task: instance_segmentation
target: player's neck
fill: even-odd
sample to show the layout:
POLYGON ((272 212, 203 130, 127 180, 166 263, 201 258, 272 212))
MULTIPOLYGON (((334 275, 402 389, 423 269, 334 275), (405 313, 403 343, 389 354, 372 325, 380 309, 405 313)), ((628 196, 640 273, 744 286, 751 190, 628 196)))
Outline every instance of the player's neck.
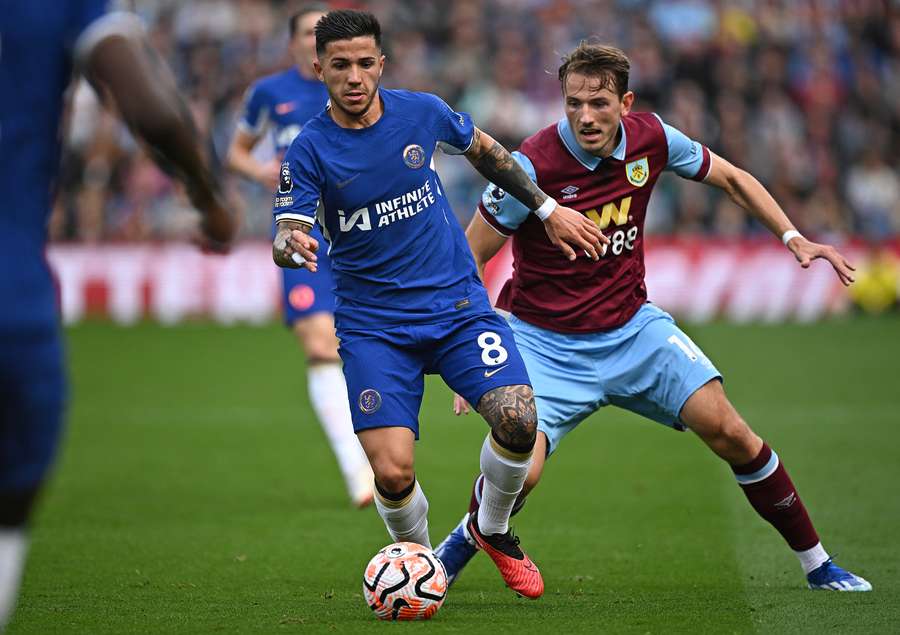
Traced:
POLYGON ((380 119, 384 112, 384 106, 380 94, 377 93, 370 106, 364 113, 357 115, 349 113, 333 105, 328 109, 333 121, 342 128, 357 129, 367 128, 373 125, 380 119))
POLYGON ((596 156, 605 159, 612 155, 621 141, 622 135, 622 128, 620 124, 614 137, 602 148, 598 151, 596 156))

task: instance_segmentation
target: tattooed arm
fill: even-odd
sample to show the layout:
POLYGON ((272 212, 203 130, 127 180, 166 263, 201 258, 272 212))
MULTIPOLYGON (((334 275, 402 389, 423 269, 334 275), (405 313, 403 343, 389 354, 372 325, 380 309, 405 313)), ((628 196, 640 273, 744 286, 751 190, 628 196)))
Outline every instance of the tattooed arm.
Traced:
POLYGON ((535 442, 537 430, 537 419, 532 387, 525 385, 511 385, 496 388, 487 392, 479 401, 477 409, 491 427, 495 437, 509 449, 518 452, 530 452, 535 442))
MULTIPOLYGON (((471 145, 465 153, 467 158, 481 175, 510 194, 524 205, 534 210, 540 207, 548 201, 549 196, 538 187, 504 147, 490 136, 476 127, 471 145)), ((576 258, 575 248, 582 251, 596 261, 603 252, 609 241, 591 220, 579 212, 557 204, 544 221, 545 228, 552 243, 558 247, 570 261, 576 258)))

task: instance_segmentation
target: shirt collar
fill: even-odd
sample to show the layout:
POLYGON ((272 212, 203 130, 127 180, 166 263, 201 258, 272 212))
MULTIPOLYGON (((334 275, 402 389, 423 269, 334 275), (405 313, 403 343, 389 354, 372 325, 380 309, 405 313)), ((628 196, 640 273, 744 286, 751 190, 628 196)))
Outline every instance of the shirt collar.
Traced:
MULTIPOLYGON (((565 117, 560 119, 557 125, 557 130, 560 138, 570 154, 586 168, 590 170, 596 169, 603 159, 591 154, 583 149, 577 142, 575 135, 570 126, 568 121, 565 117)), ((613 152, 610 157, 620 161, 624 161, 626 154, 626 132, 623 124, 620 120, 620 126, 621 138, 619 143, 613 152)))

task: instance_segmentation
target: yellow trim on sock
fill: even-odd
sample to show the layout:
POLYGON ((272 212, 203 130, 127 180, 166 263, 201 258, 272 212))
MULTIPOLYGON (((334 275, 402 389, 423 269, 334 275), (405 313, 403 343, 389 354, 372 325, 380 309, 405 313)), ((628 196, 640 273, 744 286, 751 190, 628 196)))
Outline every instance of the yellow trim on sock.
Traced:
POLYGON ((531 457, 533 452, 529 451, 524 453, 515 452, 500 445, 492 435, 489 436, 491 447, 495 453, 508 460, 520 462, 526 461, 531 457))
POLYGON ((384 498, 380 492, 376 488, 375 493, 376 497, 384 507, 395 509, 403 508, 409 504, 416 493, 416 489, 418 488, 418 483, 416 482, 410 494, 401 500, 392 500, 384 498))

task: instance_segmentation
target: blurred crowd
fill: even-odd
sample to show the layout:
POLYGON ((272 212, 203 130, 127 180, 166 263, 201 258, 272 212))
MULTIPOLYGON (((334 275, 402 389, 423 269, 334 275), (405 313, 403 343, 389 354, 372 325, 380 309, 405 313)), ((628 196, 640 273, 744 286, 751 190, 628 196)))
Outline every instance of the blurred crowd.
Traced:
MULTIPOLYGON (((900 4, 889 0, 481 0, 432 1, 376 0, 334 4, 373 11, 383 23, 387 61, 382 86, 435 92, 512 149, 527 136, 563 116, 557 73, 560 57, 586 38, 623 47, 632 60, 631 83, 639 110, 654 110, 668 122, 761 179, 805 234, 837 240, 852 235, 874 242, 900 235, 900 4)), ((223 157, 242 107, 244 92, 254 79, 292 64, 286 50, 288 18, 302 3, 267 0, 135 0, 125 3, 144 18, 153 45, 171 65, 210 149, 223 157)), ((195 220, 182 194, 99 104, 96 95, 82 82, 73 90, 58 203, 50 227, 54 239, 87 241, 161 239, 185 236, 195 220)), ((660 182, 647 217, 647 232, 681 235, 745 236, 762 230, 726 198, 704 187, 667 175, 660 182)), ((243 236, 268 237, 271 194, 218 168, 219 177, 243 212, 243 236)), ((438 167, 461 221, 467 222, 484 184, 463 158, 443 157, 438 167)))

